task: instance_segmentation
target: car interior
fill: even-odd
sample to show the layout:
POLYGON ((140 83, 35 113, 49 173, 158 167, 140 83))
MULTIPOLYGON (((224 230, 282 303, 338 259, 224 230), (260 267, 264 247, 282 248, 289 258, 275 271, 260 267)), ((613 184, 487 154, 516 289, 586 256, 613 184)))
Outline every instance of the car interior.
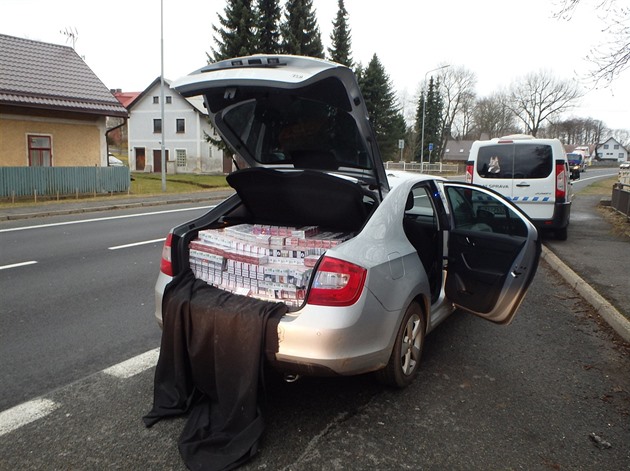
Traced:
POLYGON ((428 277, 431 293, 432 301, 436 300, 439 295, 439 290, 441 283, 441 265, 442 255, 441 238, 439 234, 437 219, 427 187, 417 187, 410 192, 407 199, 403 223, 404 232, 410 242, 415 249, 428 277))

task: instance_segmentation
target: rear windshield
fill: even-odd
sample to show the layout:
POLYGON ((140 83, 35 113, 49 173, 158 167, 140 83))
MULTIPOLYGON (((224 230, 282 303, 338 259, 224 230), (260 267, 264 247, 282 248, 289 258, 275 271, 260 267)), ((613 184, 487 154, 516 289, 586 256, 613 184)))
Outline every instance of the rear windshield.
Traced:
POLYGON ((567 155, 567 159, 571 165, 580 164, 582 161, 582 154, 568 153, 567 155))
POLYGON ((250 100, 240 103, 229 109, 223 117, 225 123, 247 149, 252 157, 261 164, 291 164, 299 168, 313 168, 333 170, 343 167, 370 169, 371 165, 360 134, 352 115, 341 109, 318 101, 288 96, 274 96, 267 99, 250 100))
POLYGON ((477 161, 477 173, 483 178, 507 179, 516 178, 541 179, 547 177, 551 174, 553 165, 552 150, 550 145, 532 144, 507 144, 484 146, 479 149, 477 161))

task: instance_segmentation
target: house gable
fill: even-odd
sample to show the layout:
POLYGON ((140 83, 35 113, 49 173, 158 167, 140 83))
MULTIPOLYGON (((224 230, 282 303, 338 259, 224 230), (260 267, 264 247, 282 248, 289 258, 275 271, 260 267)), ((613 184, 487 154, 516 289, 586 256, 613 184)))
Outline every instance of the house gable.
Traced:
MULTIPOLYGON (((207 135, 218 137, 211 125, 201 97, 186 98, 170 87, 170 81, 164 79, 164 120, 163 127, 167 169, 167 173, 186 173, 195 172, 222 173, 222 152, 206 140, 207 135)), ((139 171, 161 171, 161 147, 162 133, 157 125, 162 119, 162 105, 161 80, 159 76, 129 104, 128 140, 131 169, 139 171)))
POLYGON ((613 137, 609 137, 605 142, 598 144, 596 151, 597 159, 604 160, 610 160, 622 162, 623 161, 628 161, 629 154, 627 149, 623 146, 615 139, 613 137))

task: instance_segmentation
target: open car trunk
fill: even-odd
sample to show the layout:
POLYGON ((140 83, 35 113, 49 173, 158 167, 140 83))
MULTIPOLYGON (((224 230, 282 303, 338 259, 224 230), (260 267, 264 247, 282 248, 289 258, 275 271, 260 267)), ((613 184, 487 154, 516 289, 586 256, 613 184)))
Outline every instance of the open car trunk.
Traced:
POLYGON ((377 198, 353 179, 309 170, 281 171, 263 168, 248 168, 229 175, 226 180, 236 191, 242 203, 241 207, 221 217, 212 228, 199 230, 196 238, 189 243, 190 266, 196 277, 225 290, 270 301, 283 301, 290 307, 299 307, 305 299, 313 270, 323 253, 351 238, 359 232, 377 206, 377 198))

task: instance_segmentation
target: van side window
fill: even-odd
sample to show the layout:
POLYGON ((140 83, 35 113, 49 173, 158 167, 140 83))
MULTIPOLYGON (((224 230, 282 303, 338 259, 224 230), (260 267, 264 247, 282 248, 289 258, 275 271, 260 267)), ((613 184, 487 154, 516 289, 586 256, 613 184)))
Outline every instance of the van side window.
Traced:
POLYGON ((510 179, 514 178, 531 179, 542 179, 548 177, 553 169, 552 147, 548 145, 532 144, 504 144, 500 145, 484 146, 479 149, 477 164, 477 172, 483 178, 510 179))

